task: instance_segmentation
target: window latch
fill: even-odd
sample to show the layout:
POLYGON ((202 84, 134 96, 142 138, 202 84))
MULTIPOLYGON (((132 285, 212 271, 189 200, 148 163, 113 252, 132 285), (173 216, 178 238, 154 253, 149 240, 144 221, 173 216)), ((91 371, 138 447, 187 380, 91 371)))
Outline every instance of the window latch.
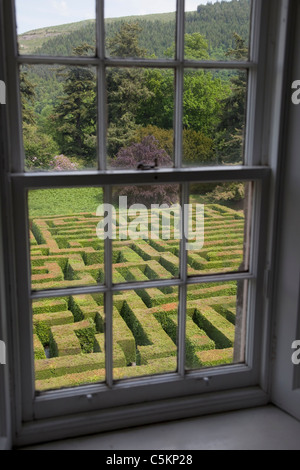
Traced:
POLYGON ((158 167, 158 161, 157 157, 154 161, 154 165, 146 165, 142 163, 139 164, 137 168, 137 169, 142 171, 146 171, 154 169, 157 169, 158 167))

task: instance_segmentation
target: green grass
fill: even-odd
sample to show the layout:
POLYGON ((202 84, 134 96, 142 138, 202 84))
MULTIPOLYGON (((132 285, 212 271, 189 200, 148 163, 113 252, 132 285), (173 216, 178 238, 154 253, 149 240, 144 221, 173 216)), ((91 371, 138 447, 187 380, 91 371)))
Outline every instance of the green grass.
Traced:
POLYGON ((96 213, 97 208, 102 202, 102 190, 99 188, 65 188, 63 189, 52 189, 34 190, 29 192, 28 198, 29 214, 30 218, 60 215, 71 215, 85 212, 96 213))
POLYGON ((83 21, 72 23, 54 26, 42 28, 37 29, 29 31, 18 36, 18 41, 20 50, 20 54, 29 54, 34 53, 35 49, 39 48, 47 41, 51 39, 56 36, 65 35, 82 28, 88 24, 96 20, 83 20, 83 21))

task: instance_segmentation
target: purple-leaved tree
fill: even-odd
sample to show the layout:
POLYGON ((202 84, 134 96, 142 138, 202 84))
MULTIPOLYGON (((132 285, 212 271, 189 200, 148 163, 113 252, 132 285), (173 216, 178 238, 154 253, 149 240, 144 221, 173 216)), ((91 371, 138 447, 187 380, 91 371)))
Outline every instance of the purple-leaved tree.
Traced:
MULTIPOLYGON (((168 168, 173 167, 173 162, 170 156, 163 149, 159 148, 158 142, 155 137, 149 135, 143 139, 140 143, 135 143, 128 147, 120 149, 115 159, 112 160, 111 165, 112 169, 133 170, 138 170, 141 164, 150 167, 157 165, 157 169, 162 168, 168 168)), ((118 202, 118 196, 127 196, 129 206, 133 204, 143 204, 150 209, 151 204, 166 204, 171 205, 179 202, 179 189, 178 185, 172 184, 162 184, 160 185, 139 185, 116 188, 113 193, 114 201, 118 202)))

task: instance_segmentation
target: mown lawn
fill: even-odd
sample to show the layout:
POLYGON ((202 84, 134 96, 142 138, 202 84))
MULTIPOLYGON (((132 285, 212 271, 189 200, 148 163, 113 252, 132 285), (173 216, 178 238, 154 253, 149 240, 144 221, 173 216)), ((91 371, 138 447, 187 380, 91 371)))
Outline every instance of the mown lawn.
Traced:
POLYGON ((60 215, 70 215, 85 212, 96 213, 97 208, 102 202, 102 195, 103 193, 101 189, 92 187, 94 188, 74 188, 52 189, 34 190, 29 192, 28 198, 29 214, 30 218, 38 217, 60 215))

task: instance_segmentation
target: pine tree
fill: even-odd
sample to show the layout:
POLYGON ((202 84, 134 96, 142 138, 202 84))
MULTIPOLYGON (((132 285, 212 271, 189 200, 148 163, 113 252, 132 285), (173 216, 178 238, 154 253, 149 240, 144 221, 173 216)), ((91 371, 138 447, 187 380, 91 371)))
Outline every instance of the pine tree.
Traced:
POLYGON ((122 23, 120 28, 113 37, 107 40, 107 46, 111 57, 128 58, 142 58, 146 57, 146 53, 147 51, 139 46, 138 37, 141 32, 142 32, 142 28, 136 23, 122 23))
MULTIPOLYGON (((150 98, 152 94, 145 85, 144 80, 144 71, 138 68, 109 68, 107 72, 108 120, 109 124, 108 133, 108 148, 109 156, 115 157, 120 148, 128 144, 136 128, 136 113, 140 103, 150 98)), ((146 51, 138 46, 138 36, 142 29, 135 23, 124 23, 116 34, 112 38, 108 40, 108 45, 111 56, 118 57, 146 57, 146 51)))
MULTIPOLYGON (((86 66, 70 66, 65 73, 61 71, 61 75, 65 77, 64 92, 64 96, 60 97, 59 103, 54 109, 54 114, 53 118, 57 124, 56 139, 60 146, 62 152, 70 156, 75 156, 80 158, 84 158, 87 163, 92 162, 96 156, 96 129, 97 125, 96 88, 96 76, 94 71, 90 68, 86 66)), ((75 54, 81 56, 87 53, 92 48, 87 44, 83 44, 73 49, 75 54)))
MULTIPOLYGON (((222 101, 222 113, 220 122, 217 128, 218 135, 217 140, 219 160, 224 163, 242 163, 245 126, 247 76, 245 72, 240 70, 230 78, 231 89, 231 93, 226 99, 222 101)), ((235 45, 234 49, 231 49, 225 54, 235 60, 247 60, 248 50, 243 39, 236 33, 234 35, 235 45)))
POLYGON ((21 71, 20 76, 20 89, 21 97, 22 111, 23 123, 31 124, 35 124, 34 106, 35 98, 35 87, 28 77, 28 71, 21 71))

